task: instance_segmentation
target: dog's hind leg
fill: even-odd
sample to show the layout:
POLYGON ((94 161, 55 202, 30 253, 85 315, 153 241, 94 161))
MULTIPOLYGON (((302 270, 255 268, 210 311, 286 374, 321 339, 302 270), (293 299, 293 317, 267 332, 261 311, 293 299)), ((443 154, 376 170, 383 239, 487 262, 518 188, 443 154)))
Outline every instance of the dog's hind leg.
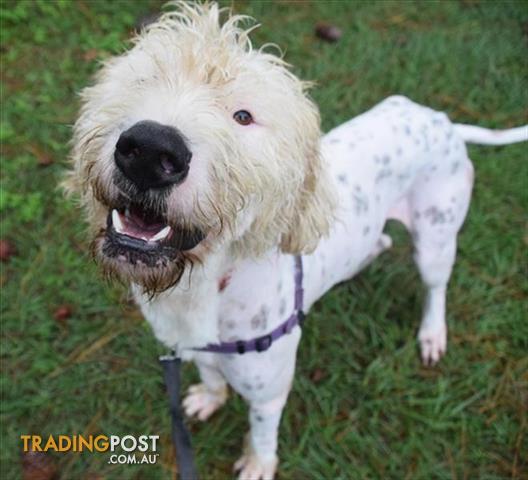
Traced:
POLYGON ((401 221, 411 233, 415 249, 414 259, 426 288, 426 297, 421 324, 419 330, 418 339, 424 364, 435 364, 446 351, 447 343, 446 304, 446 291, 456 254, 458 232, 462 225, 468 209, 473 182, 473 166, 463 151, 457 158, 442 159, 441 163, 431 165, 428 171, 421 173, 411 190, 389 213, 389 218, 401 221))
POLYGON ((457 246, 457 234, 463 223, 468 209, 473 182, 473 168, 470 161, 465 156, 448 163, 449 167, 444 165, 437 170, 447 170, 436 175, 423 174, 411 191, 409 197, 410 228, 415 248, 414 259, 426 288, 426 297, 421 324, 419 330, 418 339, 424 364, 435 364, 445 352, 447 347, 446 296, 447 286, 455 259, 457 246))
POLYGON ((228 395, 228 389, 227 384, 223 376, 213 363, 206 362, 201 359, 194 359, 199 371, 201 383, 191 386, 183 402, 183 406, 187 416, 195 416, 202 421, 206 420, 225 403, 228 395))

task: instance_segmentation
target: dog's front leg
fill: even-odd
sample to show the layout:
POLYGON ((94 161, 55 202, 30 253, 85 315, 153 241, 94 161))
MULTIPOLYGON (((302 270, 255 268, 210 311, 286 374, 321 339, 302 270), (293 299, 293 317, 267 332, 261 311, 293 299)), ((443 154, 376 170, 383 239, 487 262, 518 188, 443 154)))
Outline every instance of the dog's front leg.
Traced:
POLYGON ((194 360, 200 374, 201 383, 193 385, 189 388, 188 392, 183 402, 184 409, 188 416, 196 416, 199 420, 203 421, 207 420, 210 416, 224 404, 228 396, 228 389, 226 381, 218 367, 216 360, 217 353, 200 353, 195 355, 194 360))
POLYGON ((244 451, 242 456, 235 464, 235 470, 240 472, 238 480, 272 480, 276 471, 278 460, 277 454, 278 430, 281 416, 287 398, 288 392, 279 397, 269 401, 263 402, 256 400, 250 402, 250 411, 249 416, 250 426, 250 430, 245 439, 244 451))
POLYGON ((266 480, 273 479, 278 463, 277 450, 279 425, 283 409, 292 386, 295 369, 297 347, 302 333, 297 327, 291 334, 282 338, 265 353, 252 353, 247 356, 243 355, 224 362, 224 370, 231 386, 246 399, 249 405, 249 417, 250 429, 245 439, 244 451, 241 457, 235 464, 235 470, 239 472, 239 480, 266 480))

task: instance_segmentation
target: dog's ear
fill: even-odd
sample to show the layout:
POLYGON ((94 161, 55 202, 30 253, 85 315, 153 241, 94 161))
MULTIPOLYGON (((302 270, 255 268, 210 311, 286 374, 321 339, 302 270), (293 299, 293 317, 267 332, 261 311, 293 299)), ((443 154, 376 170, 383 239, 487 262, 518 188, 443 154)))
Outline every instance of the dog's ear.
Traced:
POLYGON ((322 237, 328 234, 330 227, 333 222, 336 201, 326 161, 321 154, 320 145, 321 134, 319 113, 317 107, 306 96, 302 114, 298 116, 297 137, 298 153, 300 157, 298 165, 304 165, 304 180, 297 192, 289 213, 290 218, 288 222, 289 230, 282 235, 280 245, 282 252, 294 254, 309 253, 314 250, 322 237))

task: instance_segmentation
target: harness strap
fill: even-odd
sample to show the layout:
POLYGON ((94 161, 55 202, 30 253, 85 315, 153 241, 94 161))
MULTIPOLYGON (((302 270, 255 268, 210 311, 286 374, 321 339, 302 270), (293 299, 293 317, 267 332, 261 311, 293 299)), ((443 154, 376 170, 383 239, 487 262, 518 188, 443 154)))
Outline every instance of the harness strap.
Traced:
POLYGON ((179 477, 182 480, 198 480, 198 476, 194 460, 194 455, 192 449, 190 435, 184 423, 180 403, 181 375, 180 377, 181 363, 181 359, 172 354, 165 356, 161 356, 159 360, 163 368, 164 378, 169 399, 171 418, 171 427, 172 441, 176 451, 176 461, 178 467, 179 477))
POLYGON ((273 330, 265 335, 248 340, 241 340, 229 342, 222 342, 215 344, 210 344, 205 347, 194 349, 197 351, 230 354, 242 354, 252 352, 262 352, 268 350, 274 342, 283 336, 290 333, 295 326, 303 324, 305 317, 303 310, 303 305, 304 291, 302 286, 303 278, 303 265, 301 256, 295 256, 295 284, 294 311, 287 320, 282 323, 273 330))

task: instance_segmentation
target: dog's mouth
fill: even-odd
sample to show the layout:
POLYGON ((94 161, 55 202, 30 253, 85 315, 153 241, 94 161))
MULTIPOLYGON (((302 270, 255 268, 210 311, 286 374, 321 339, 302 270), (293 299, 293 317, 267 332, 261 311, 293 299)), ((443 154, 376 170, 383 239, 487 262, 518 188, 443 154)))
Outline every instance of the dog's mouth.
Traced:
POLYGON ((199 228, 178 226, 173 224, 169 224, 165 217, 156 212, 137 204, 131 204, 123 208, 110 209, 107 218, 107 228, 105 234, 105 240, 102 248, 104 255, 135 264, 139 261, 150 267, 158 266, 166 261, 175 258, 179 252, 184 252, 193 249, 205 238, 205 234, 199 228))

